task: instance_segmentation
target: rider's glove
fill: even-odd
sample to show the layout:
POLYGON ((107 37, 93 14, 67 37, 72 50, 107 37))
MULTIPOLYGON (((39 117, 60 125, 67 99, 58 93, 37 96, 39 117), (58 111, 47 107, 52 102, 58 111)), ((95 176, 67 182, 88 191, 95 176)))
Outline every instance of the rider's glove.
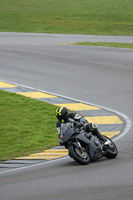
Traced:
POLYGON ((83 123, 75 122, 75 128, 79 128, 83 127, 83 123))
POLYGON ((89 132, 92 131, 97 131, 97 124, 93 123, 95 124, 91 123, 85 123, 84 125, 84 129, 89 132))

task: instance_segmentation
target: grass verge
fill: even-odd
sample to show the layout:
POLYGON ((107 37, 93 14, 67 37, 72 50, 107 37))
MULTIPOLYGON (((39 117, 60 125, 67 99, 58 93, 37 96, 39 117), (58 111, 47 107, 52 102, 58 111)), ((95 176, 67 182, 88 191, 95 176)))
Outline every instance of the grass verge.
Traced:
POLYGON ((133 43, 117 43, 103 42, 76 42, 78 43, 73 43, 74 45, 78 45, 93 46, 102 46, 109 47, 124 48, 128 48, 133 49, 133 43))
POLYGON ((13 32, 25 32, 48 33, 68 33, 75 34, 108 35, 133 35, 133 1, 131 0, 97 0, 50 0, 11 0, 0 0, 0 31, 13 32))
POLYGON ((1 112, 0 119, 0 161, 12 159, 16 157, 29 155, 31 153, 39 152, 45 149, 58 145, 58 135, 56 129, 56 119, 55 114, 56 106, 32 99, 19 95, 12 93, 10 93, 0 90, 0 114, 1 112))

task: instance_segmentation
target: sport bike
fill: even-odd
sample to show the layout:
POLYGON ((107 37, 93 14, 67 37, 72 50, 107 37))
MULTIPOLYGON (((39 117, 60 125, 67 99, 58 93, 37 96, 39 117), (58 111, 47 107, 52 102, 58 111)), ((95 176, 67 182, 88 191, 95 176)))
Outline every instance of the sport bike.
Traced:
POLYGON ((117 147, 111 139, 105 136, 104 136, 107 140, 106 145, 96 136, 94 135, 90 132, 86 132, 83 127, 83 126, 76 128, 74 123, 72 122, 66 122, 68 123, 63 123, 61 124, 61 128, 60 141, 59 141, 61 146, 63 146, 68 149, 69 156, 75 160, 77 162, 83 165, 90 163, 91 161, 95 161, 103 157, 105 157, 109 159, 112 159, 116 157, 118 153, 117 147))

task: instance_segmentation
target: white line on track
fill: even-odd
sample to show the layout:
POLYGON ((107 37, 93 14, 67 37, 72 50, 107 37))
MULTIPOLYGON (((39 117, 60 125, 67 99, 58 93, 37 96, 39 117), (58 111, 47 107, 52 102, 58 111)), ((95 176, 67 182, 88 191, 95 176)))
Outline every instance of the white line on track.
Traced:
POLYGON ((7 173, 8 172, 17 171, 23 169, 25 169, 37 166, 49 164, 53 162, 55 162, 66 159, 67 158, 69 158, 69 156, 65 156, 67 157, 64 157, 56 159, 50 160, 48 161, 35 164, 27 165, 29 166, 20 167, 13 169, 7 170, 0 172, 0 174, 7 173))

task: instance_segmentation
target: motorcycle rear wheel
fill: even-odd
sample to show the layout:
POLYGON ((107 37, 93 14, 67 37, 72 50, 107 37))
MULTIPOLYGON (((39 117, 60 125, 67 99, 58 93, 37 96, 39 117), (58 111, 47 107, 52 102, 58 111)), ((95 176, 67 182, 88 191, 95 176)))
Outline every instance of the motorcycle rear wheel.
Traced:
POLYGON ((72 145, 68 148, 69 152, 69 156, 73 158, 74 160, 80 164, 85 165, 89 163, 90 162, 90 158, 89 155, 84 148, 82 148, 83 152, 81 152, 81 150, 75 146, 73 145, 72 145))

